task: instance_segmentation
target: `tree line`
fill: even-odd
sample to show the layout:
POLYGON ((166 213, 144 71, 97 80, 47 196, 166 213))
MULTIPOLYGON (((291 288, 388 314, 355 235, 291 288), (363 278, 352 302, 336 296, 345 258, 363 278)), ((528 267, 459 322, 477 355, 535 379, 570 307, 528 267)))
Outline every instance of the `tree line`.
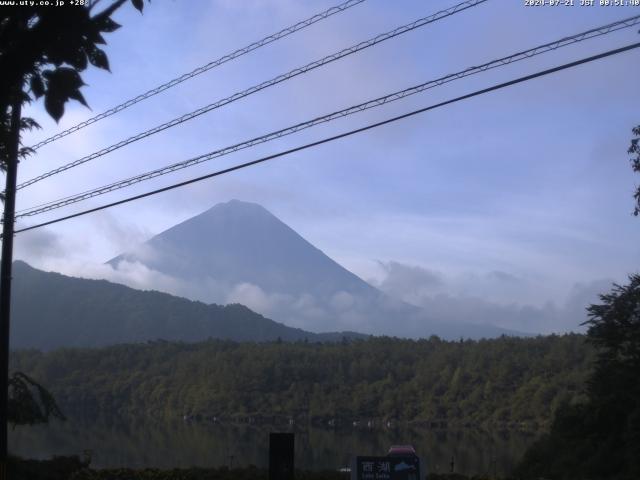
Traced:
POLYGON ((163 418, 184 417, 234 421, 287 419, 331 426, 351 425, 355 422, 436 422, 443 425, 503 426, 537 428, 547 425, 558 405, 579 403, 585 394, 583 385, 595 353, 580 334, 534 338, 502 338, 477 341, 443 341, 436 337, 416 341, 382 337, 338 343, 282 342, 248 343, 214 340, 197 343, 183 343, 160 341, 115 346, 98 349, 61 349, 45 353, 34 350, 15 351, 11 356, 12 369, 23 371, 47 385, 65 415, 130 415, 163 418))

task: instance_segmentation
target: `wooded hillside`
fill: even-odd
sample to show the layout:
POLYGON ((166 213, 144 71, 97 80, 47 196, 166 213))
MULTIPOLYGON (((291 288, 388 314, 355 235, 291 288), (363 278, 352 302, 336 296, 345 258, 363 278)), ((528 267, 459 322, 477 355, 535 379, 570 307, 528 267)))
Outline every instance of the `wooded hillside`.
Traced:
POLYGON ((577 402, 583 395, 583 384, 593 357, 592 349, 579 334, 524 339, 506 337, 493 340, 446 342, 435 337, 418 341, 378 338, 333 344, 299 342, 241 343, 214 341, 192 344, 161 342, 115 346, 99 349, 64 349, 51 352, 19 351, 12 355, 12 370, 23 370, 49 387, 66 414, 96 415, 128 414, 172 418, 186 415, 239 421, 271 421, 271 417, 324 424, 351 425, 355 421, 385 421, 442 422, 459 425, 524 426, 535 428, 547 424, 557 406, 563 402, 577 402))

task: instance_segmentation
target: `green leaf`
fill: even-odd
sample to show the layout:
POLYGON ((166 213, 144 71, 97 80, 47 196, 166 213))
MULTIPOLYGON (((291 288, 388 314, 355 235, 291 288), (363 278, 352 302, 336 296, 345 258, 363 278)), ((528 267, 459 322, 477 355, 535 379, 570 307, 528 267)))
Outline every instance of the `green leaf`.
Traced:
POLYGON ((88 64, 87 57, 85 53, 83 48, 79 48, 73 50, 69 56, 65 59, 66 63, 74 67, 79 71, 82 71, 86 69, 88 64))
POLYGON ((41 127, 33 118, 27 117, 22 117, 20 121, 20 130, 24 130, 41 129, 41 127))
POLYGON ((19 150, 18 155, 19 159, 23 159, 35 153, 35 150, 29 147, 21 147, 19 150))
POLYGON ((9 379, 8 386, 8 403, 7 408, 8 412, 8 421, 14 425, 18 425, 46 423, 52 418, 65 419, 53 396, 45 388, 30 377, 21 372, 17 372, 9 379))
POLYGON ((68 90, 77 89, 84 85, 85 85, 77 71, 71 68, 65 67, 61 67, 53 71, 49 77, 49 88, 55 85, 57 87, 68 90))
POLYGON ((99 68, 106 69, 104 70, 110 71, 110 67, 109 65, 108 58, 104 51, 96 47, 92 47, 94 48, 89 51, 88 57, 91 64, 99 68))
POLYGON ((79 90, 77 90, 69 92, 69 98, 71 98, 77 101, 86 107, 89 108, 89 107, 85 99, 82 94, 79 90))
POLYGON ((105 38, 101 35, 99 26, 96 22, 91 24, 87 29, 85 36, 90 46, 93 46, 93 44, 106 44, 105 38))
POLYGON ((52 95, 47 92, 44 103, 45 108, 51 117, 57 122, 58 122, 64 113, 64 103, 66 102, 56 95, 52 95))
POLYGON ((143 0, 131 0, 133 5, 136 9, 142 13, 143 9, 143 0))
POLYGON ((110 33, 116 30, 122 26, 108 17, 103 17, 99 22, 98 26, 100 30, 100 31, 110 33))
POLYGON ((47 81, 47 88, 45 96, 45 107, 50 115, 57 121, 59 120, 64 113, 64 104, 70 99, 74 99, 86 106, 88 105, 79 90, 84 84, 78 72, 72 68, 62 67, 52 71, 48 70, 43 72, 43 75, 47 81))
POLYGON ((40 98, 44 93, 44 88, 45 90, 44 84, 41 77, 37 72, 31 76, 30 83, 30 87, 36 99, 40 98))

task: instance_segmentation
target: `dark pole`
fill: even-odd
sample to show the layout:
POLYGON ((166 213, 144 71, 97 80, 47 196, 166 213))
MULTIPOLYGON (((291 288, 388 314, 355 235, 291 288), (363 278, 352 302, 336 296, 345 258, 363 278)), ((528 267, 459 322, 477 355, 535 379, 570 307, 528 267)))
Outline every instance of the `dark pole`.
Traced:
POLYGON ((1 259, 0 268, 0 480, 7 480, 8 441, 7 437, 8 417, 8 386, 9 374, 8 370, 9 354, 10 312, 14 228, 16 185, 20 132, 21 100, 19 95, 14 101, 11 112, 11 127, 7 148, 6 183, 5 193, 1 259))

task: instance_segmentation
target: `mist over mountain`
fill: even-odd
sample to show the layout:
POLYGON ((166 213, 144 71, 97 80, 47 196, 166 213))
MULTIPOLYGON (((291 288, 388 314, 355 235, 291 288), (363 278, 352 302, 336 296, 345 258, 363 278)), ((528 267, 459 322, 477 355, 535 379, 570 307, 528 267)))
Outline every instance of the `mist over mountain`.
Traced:
POLYGON ((350 338, 363 336, 347 332, 318 334, 286 326, 266 318, 241 305, 208 305, 155 291, 141 291, 103 280, 89 280, 36 270, 22 261, 15 261, 14 266, 11 337, 12 348, 34 348, 45 350, 62 347, 95 347, 125 343, 144 342, 157 339, 192 342, 215 338, 239 341, 273 341, 279 339, 286 341, 308 340, 314 342, 336 341, 346 337, 350 338))
POLYGON ((173 281, 169 282, 171 293, 210 303, 241 303, 264 315, 289 325, 313 331, 347 330, 404 337, 422 337, 435 334, 444 338, 469 338, 492 337, 513 332, 487 324, 443 322, 429 316, 428 311, 393 298, 367 283, 334 261, 261 206, 253 203, 232 200, 218 205, 159 234, 132 250, 119 255, 108 262, 115 270, 126 271, 141 266, 173 281))

